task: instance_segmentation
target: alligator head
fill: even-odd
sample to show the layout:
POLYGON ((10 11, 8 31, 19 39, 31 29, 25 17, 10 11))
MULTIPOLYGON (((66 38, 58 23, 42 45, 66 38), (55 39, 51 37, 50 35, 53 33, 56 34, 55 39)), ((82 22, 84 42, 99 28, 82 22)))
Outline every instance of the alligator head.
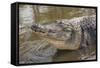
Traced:
POLYGON ((65 23, 60 21, 56 21, 55 23, 47 24, 40 24, 42 25, 38 24, 33 24, 31 27, 32 30, 36 33, 44 38, 47 38, 45 39, 49 41, 48 42, 52 43, 54 45, 58 48, 63 49, 72 49, 70 50, 79 48, 80 40, 80 36, 79 32, 76 31, 73 25, 69 23, 65 23))
POLYGON ((61 22, 58 23, 46 24, 43 25, 37 24, 32 25, 31 29, 35 32, 45 35, 45 37, 51 37, 55 38, 59 40, 66 40, 70 38, 71 37, 71 33, 73 30, 71 25, 69 24, 65 24, 61 22))

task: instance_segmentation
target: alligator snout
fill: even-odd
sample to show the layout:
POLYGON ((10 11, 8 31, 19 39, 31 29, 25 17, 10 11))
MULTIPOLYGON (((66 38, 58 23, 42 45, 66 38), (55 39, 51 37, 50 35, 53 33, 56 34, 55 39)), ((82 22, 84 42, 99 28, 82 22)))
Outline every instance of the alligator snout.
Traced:
POLYGON ((31 28, 32 30, 36 32, 40 32, 45 33, 43 28, 42 28, 35 24, 36 25, 32 25, 31 28))
POLYGON ((56 31, 57 30, 53 30, 45 27, 46 26, 40 25, 35 24, 31 26, 31 29, 36 32, 45 33, 55 33, 56 31))

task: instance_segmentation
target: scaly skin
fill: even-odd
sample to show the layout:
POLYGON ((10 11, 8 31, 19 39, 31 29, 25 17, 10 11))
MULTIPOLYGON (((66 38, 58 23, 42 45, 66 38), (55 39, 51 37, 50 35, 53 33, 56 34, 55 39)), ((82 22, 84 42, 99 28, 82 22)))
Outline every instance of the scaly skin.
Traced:
MULTIPOLYGON (((68 20, 59 21, 59 20, 55 22, 56 23, 42 25, 38 24, 33 24, 32 27, 31 27, 34 32, 35 33, 39 35, 45 39, 50 43, 59 49, 73 50, 77 50, 78 49, 82 46, 87 46, 87 40, 89 40, 88 42, 90 45, 91 41, 90 43, 91 39, 90 41, 91 36, 90 32, 92 32, 87 29, 90 29, 95 30, 94 31, 92 31, 93 35, 92 36, 94 35, 95 38, 96 36, 95 31, 96 31, 95 29, 96 27, 95 25, 96 25, 95 16, 85 16, 81 17, 68 20), (86 35, 89 35, 90 38, 86 37, 86 35), (92 24, 94 24, 94 25, 95 26, 91 25, 92 24)), ((93 38, 92 41, 95 41, 93 38)))

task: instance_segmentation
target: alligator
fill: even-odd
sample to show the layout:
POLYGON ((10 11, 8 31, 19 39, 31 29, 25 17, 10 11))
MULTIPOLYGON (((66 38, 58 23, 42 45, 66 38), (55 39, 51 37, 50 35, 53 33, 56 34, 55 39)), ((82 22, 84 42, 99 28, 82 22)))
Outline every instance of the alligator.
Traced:
POLYGON ((31 27, 31 28, 34 32, 35 33, 46 39, 48 42, 54 46, 59 49, 70 50, 76 50, 82 48, 87 48, 93 45, 93 43, 96 47, 96 16, 94 15, 90 15, 92 16, 84 16, 76 18, 71 19, 69 20, 65 19, 61 20, 57 20, 53 23, 47 24, 38 24, 34 23, 31 27))
MULTIPOLYGON (((65 57, 66 59, 67 57, 66 61, 71 61, 72 59, 74 60, 82 60, 91 59, 89 58, 96 59, 91 57, 91 56, 95 57, 96 55, 95 56, 96 48, 96 29, 97 31, 96 26, 96 16, 94 15, 90 16, 84 16, 76 18, 70 19, 56 20, 55 22, 51 23, 39 24, 35 23, 31 25, 32 26, 28 28, 32 31, 32 34, 36 34, 34 35, 41 37, 41 40, 35 40, 31 41, 27 40, 23 42, 25 43, 20 44, 19 53, 19 61, 21 64, 26 63, 41 63, 46 62, 59 61, 59 59, 59 57, 61 61, 64 60, 65 62, 65 59, 61 59, 61 56, 65 57), (64 51, 63 54, 63 56, 61 52, 60 55, 57 55, 57 53, 59 53, 59 49, 60 51, 64 51), (57 56, 58 58, 58 59, 53 57, 55 57, 56 54, 57 56), (67 58, 68 56, 71 57, 72 57, 71 59, 67 58), (75 58, 76 55, 77 58, 75 58), (57 60, 54 60, 55 59, 57 60), (73 58, 74 57, 74 59, 73 58)), ((27 34, 25 33, 26 35, 24 36, 27 36, 27 34)), ((27 31, 29 34, 28 30, 27 31)))

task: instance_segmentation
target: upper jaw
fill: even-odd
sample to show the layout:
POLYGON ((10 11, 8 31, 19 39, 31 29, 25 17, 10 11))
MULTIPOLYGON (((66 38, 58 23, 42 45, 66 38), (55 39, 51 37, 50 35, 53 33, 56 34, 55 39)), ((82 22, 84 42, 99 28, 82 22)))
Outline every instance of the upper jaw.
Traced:
MULTIPOLYGON (((60 31, 52 28, 51 30, 48 26, 47 28, 46 25, 33 24, 31 27, 32 30, 36 33, 41 34, 39 35, 43 36, 47 37, 45 36, 56 38, 53 36, 56 36, 54 35, 60 31)), ((50 27, 52 27, 51 25, 50 27)))
POLYGON ((36 32, 45 33, 55 33, 57 31, 59 30, 53 29, 53 27, 52 26, 44 25, 37 24, 33 24, 31 27, 32 30, 36 32))
POLYGON ((32 30, 36 32, 38 32, 45 33, 44 29, 40 26, 36 24, 33 24, 31 27, 32 30))

